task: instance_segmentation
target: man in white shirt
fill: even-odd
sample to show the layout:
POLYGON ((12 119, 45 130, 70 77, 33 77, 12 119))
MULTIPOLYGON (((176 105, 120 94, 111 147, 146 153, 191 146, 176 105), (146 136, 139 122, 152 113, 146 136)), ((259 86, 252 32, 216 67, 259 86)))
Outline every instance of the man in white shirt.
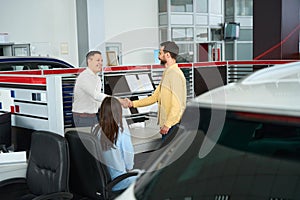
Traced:
POLYGON ((96 124, 98 120, 96 115, 100 106, 102 101, 107 95, 101 92, 102 82, 101 84, 101 79, 98 74, 102 71, 103 61, 102 57, 101 52, 97 51, 91 51, 86 55, 87 69, 80 73, 76 80, 74 91, 74 95, 72 108, 73 116, 74 123, 76 127, 89 126, 96 124))

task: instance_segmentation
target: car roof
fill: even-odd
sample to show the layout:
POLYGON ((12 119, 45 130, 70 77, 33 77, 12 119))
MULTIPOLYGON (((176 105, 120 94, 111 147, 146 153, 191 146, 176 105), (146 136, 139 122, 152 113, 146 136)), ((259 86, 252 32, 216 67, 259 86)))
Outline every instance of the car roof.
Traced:
POLYGON ((74 68, 72 65, 62 60, 55 58, 48 57, 30 56, 0 56, 0 63, 13 62, 43 62, 58 63, 67 66, 67 67, 74 68))
POLYGON ((255 73, 252 74, 241 81, 244 84, 258 84, 272 82, 281 81, 285 80, 286 81, 300 81, 300 62, 294 62, 292 63, 282 64, 260 70, 255 73))
POLYGON ((262 69, 254 73, 238 82, 229 84, 209 91, 199 96, 192 100, 191 104, 199 104, 205 107, 211 107, 241 111, 274 114, 281 114, 291 116, 300 116, 300 61, 288 64, 278 65, 268 68, 262 69))

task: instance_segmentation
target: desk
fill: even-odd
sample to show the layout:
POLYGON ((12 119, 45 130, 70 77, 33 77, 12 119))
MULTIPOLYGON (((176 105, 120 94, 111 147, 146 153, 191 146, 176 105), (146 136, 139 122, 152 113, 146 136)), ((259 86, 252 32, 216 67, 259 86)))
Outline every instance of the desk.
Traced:
MULTIPOLYGON (((134 149, 135 154, 157 149, 161 144, 161 136, 159 132, 159 128, 157 125, 156 119, 153 119, 148 121, 145 125, 145 127, 140 128, 129 128, 131 134, 132 142, 134 149)), ((70 130, 75 130, 90 133, 91 129, 90 127, 78 127, 76 128, 69 128, 65 129, 65 133, 70 130)))
POLYGON ((21 162, 19 163, 14 163, 4 164, 0 164, 0 181, 1 181, 12 178, 25 178, 26 176, 27 166, 27 162, 21 162))
POLYGON ((142 127, 130 128, 131 136, 135 154, 149 151, 154 150, 160 147, 161 143, 161 135, 159 132, 159 128, 157 124, 157 119, 155 118, 149 118, 151 119, 145 121, 145 127, 142 127))
POLYGON ((1 181, 12 178, 24 178, 26 177, 27 163, 26 156, 26 152, 13 152, 9 153, 0 153, 0 181, 1 181))

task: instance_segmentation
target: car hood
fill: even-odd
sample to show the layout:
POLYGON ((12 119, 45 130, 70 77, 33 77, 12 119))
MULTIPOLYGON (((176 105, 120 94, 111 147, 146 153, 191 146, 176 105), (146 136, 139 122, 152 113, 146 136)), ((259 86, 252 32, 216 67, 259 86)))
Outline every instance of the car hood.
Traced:
POLYGON ((215 89, 205 93, 195 98, 192 103, 197 103, 202 105, 200 106, 210 107, 223 108, 242 111, 253 112, 276 114, 283 114, 293 116, 300 116, 300 81, 281 81, 279 82, 270 82, 254 84, 236 83, 229 84, 225 86, 221 87, 215 89))

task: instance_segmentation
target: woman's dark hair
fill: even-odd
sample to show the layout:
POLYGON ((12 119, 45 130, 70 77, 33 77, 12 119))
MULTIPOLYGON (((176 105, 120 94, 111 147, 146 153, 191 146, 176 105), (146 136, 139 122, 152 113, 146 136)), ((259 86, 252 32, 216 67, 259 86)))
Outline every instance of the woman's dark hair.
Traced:
POLYGON ((100 126, 107 139, 116 145, 117 137, 118 139, 119 127, 121 130, 122 133, 123 131, 122 116, 122 109, 121 104, 117 98, 113 97, 106 97, 101 104, 99 115, 100 116, 99 123, 100 126))

